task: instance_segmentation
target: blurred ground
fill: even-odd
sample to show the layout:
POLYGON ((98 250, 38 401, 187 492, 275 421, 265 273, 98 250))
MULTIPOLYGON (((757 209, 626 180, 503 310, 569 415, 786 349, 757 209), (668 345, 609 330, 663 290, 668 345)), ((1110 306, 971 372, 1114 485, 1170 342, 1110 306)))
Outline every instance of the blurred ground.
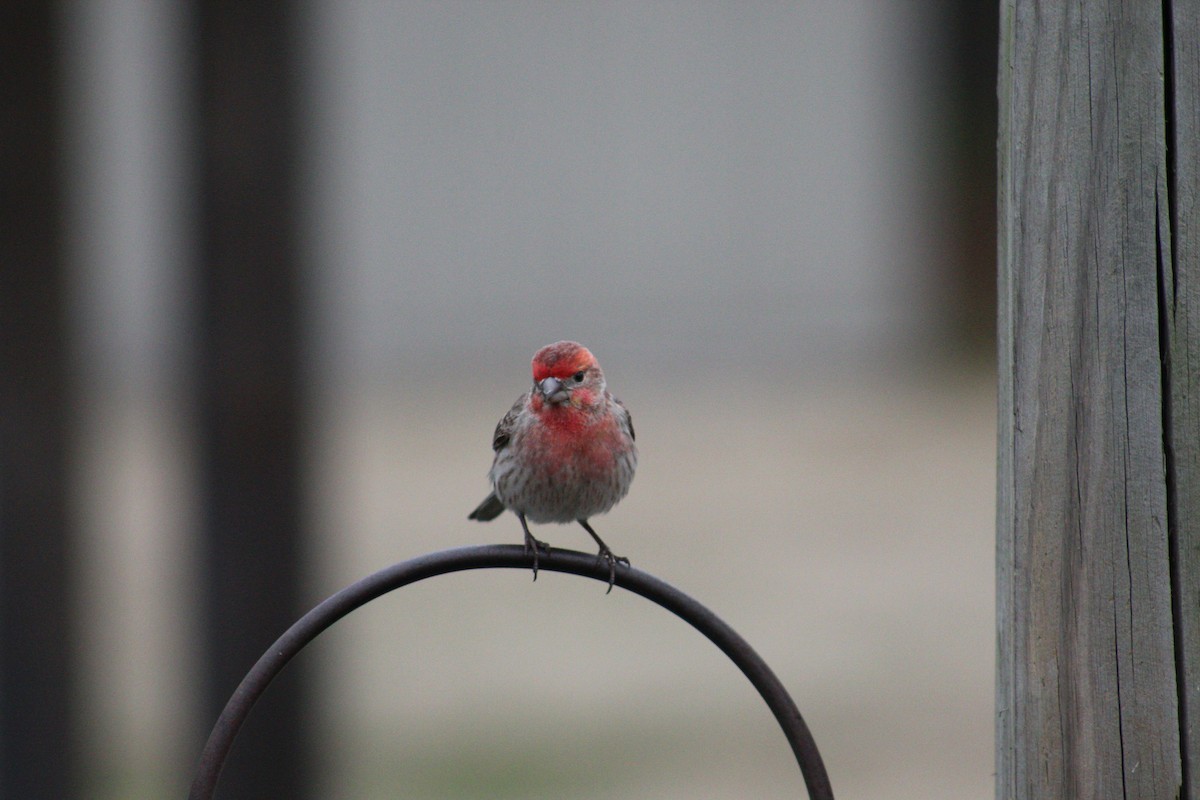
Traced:
MULTIPOLYGON (((631 496, 596 525, 616 550, 705 603, 743 635, 779 674, 814 731, 839 798, 984 798, 992 795, 994 392, 991 374, 842 375, 803 383, 782 377, 705 386, 622 377, 616 364, 609 374, 635 416, 642 455, 631 496)), ((782 733, 749 683, 709 642, 656 606, 593 582, 560 575, 499 571, 449 576, 409 587, 367 607, 335 627, 302 656, 316 666, 320 685, 323 798, 650 797, 660 798, 796 797, 803 785, 782 733)), ((179 730, 189 701, 189 557, 158 523, 178 510, 178 461, 158 461, 175 447, 151 415, 125 405, 93 448, 94 463, 120 466, 92 476, 92 487, 128 516, 110 516, 91 559, 92 749, 114 797, 171 796, 186 775, 162 775, 164 757, 191 767, 199 746, 179 730), (165 496, 164 507, 137 500, 165 496)), ((520 542, 519 525, 507 516, 485 526, 465 517, 485 491, 491 428, 511 398, 462 388, 375 390, 330 400, 315 440, 318 536, 313 554, 312 602, 389 563, 434 550, 484 542, 520 542)), ((589 550, 583 531, 555 525, 537 531, 555 546, 589 550)))
MULTIPOLYGON (((617 551, 705 603, 743 635, 778 673, 814 730, 839 798, 984 798, 992 795, 994 388, 991 374, 845 375, 801 383, 782 377, 706 386, 620 378, 619 367, 608 370, 635 417, 642 456, 632 495, 596 526, 617 551)), ((449 576, 406 588, 352 615, 304 654, 319 670, 324 798, 651 797, 659 798, 796 797, 803 785, 785 741, 758 694, 715 647, 664 611, 631 595, 563 575, 500 571, 449 576)), ((177 467, 157 460, 174 448, 152 416, 125 405, 94 449, 95 462, 121 465, 91 478, 93 487, 136 516, 111 519, 92 562, 94 669, 92 747, 115 796, 170 796, 181 774, 149 779, 164 753, 190 766, 199 745, 179 733, 189 682, 187 558, 156 523, 178 509, 139 505, 137 497, 179 498, 177 467)), ((312 602, 385 565, 436 549, 486 542, 519 542, 519 526, 509 516, 483 526, 464 518, 485 491, 491 428, 511 398, 462 388, 367 391, 329 401, 315 441, 318 535, 313 555, 312 602)), ((557 546, 588 550, 586 534, 571 527, 542 527, 538 533, 557 546)))

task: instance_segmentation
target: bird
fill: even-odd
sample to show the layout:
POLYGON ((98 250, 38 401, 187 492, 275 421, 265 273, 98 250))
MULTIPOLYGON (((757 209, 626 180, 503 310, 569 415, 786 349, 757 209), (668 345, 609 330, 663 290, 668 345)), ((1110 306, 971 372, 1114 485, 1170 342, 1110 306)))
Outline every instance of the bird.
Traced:
POLYGON ((494 490, 468 515, 470 520, 489 521, 511 509, 522 525, 526 552, 532 551, 534 581, 537 577, 539 549, 549 553, 549 545, 532 536, 528 523, 579 523, 600 548, 597 557, 609 566, 609 593, 613 588, 617 564, 629 565, 628 557, 616 556, 590 525, 589 518, 609 511, 628 493, 636 470, 638 455, 630 412, 608 389, 601 367, 589 349, 574 341, 560 341, 537 350, 532 359, 533 388, 521 395, 497 424, 492 439, 494 458, 488 477, 494 490))

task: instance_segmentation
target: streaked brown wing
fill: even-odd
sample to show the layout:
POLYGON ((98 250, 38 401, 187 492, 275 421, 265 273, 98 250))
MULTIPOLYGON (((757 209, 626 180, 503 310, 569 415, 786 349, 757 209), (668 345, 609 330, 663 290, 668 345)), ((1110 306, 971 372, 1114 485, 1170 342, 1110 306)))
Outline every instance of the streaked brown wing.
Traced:
POLYGON ((636 436, 634 431, 631 414, 621 401, 614 396, 612 399, 618 410, 618 415, 621 425, 627 430, 631 440, 635 440, 636 436))
POLYGON ((519 397, 511 408, 498 423, 494 432, 492 444, 493 451, 498 451, 504 448, 510 441, 513 427, 516 419, 528 401, 530 395, 526 393, 519 397))

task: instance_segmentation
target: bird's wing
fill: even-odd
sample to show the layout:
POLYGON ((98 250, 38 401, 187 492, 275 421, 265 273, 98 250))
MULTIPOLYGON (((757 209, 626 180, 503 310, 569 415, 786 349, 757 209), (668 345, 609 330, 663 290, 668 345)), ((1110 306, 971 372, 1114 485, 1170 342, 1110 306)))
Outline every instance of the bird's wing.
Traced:
POLYGON ((511 408, 498 423, 495 429, 492 442, 493 451, 499 451, 508 445, 515 422, 518 416, 527 403, 530 395, 526 393, 519 397, 511 408))
POLYGON ((621 401, 615 397, 611 397, 615 406, 616 415, 621 426, 628 434, 631 440, 635 440, 636 436, 634 431, 631 414, 621 401))

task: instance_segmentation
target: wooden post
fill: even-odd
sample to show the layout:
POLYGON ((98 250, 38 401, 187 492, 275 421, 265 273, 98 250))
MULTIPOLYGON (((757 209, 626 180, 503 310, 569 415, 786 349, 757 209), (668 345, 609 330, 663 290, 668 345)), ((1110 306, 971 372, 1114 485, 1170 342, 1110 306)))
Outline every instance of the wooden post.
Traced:
POLYGON ((1166 459, 1168 486, 1168 525, 1171 537, 1177 666, 1184 787, 1181 797, 1193 800, 1200 798, 1200 1, 1163 3, 1168 11, 1165 72, 1168 194, 1170 201, 1168 249, 1163 276, 1162 307, 1169 392, 1165 395, 1166 459))
POLYGON ((1197 798, 1196 730, 1200 608, 1200 278, 1197 208, 1197 101, 1200 97, 1198 3, 1004 2, 1001 11, 999 184, 999 313, 997 786, 997 798, 1197 798))

